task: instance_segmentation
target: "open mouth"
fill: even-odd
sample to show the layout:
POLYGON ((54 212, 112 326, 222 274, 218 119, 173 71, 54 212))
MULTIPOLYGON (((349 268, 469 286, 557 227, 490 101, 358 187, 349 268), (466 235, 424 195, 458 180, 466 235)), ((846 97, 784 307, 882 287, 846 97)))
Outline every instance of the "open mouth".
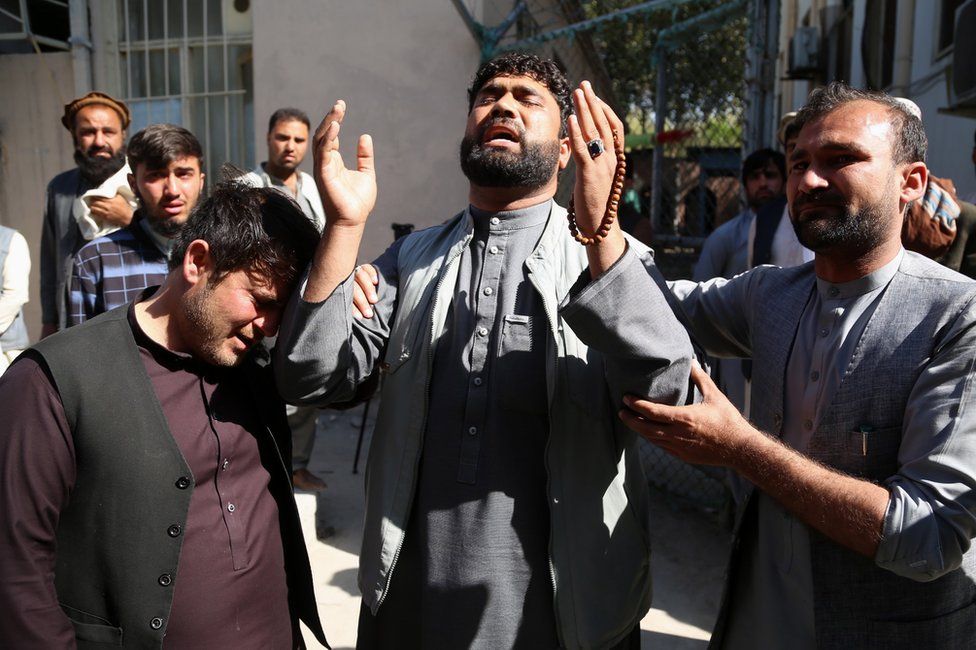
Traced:
POLYGON ((482 143, 492 145, 508 146, 510 144, 516 144, 520 142, 520 134, 515 128, 502 124, 494 124, 486 129, 482 139, 482 143))

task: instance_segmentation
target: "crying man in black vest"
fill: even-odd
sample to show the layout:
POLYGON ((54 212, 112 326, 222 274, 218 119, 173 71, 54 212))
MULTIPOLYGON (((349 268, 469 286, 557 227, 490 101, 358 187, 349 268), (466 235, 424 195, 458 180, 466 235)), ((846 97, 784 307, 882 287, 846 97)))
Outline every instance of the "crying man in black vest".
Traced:
POLYGON ((234 648, 303 647, 299 619, 325 644, 316 609, 309 565, 290 483, 291 442, 281 399, 249 353, 262 338, 276 334, 281 308, 313 253, 319 234, 294 202, 273 189, 224 184, 195 210, 175 244, 164 285, 147 289, 135 301, 47 339, 25 352, 0 380, 0 646, 23 648, 86 648, 105 643, 132 648, 234 648))

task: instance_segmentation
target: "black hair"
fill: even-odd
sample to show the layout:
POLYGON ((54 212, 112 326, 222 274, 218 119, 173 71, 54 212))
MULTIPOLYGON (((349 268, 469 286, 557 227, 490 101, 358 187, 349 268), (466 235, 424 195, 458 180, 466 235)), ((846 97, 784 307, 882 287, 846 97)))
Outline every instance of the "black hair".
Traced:
POLYGON ((196 207, 175 240, 169 263, 170 271, 182 265, 189 243, 199 239, 208 243, 214 270, 209 281, 214 284, 229 273, 239 270, 257 273, 271 281, 291 284, 311 261, 319 239, 318 231, 294 200, 273 188, 253 187, 238 180, 228 180, 218 184, 207 198, 196 207))
POLYGON ((564 74, 553 60, 543 59, 532 53, 512 51, 502 54, 482 64, 477 71, 467 92, 469 113, 473 108, 475 100, 482 87, 493 78, 500 77, 526 76, 544 85, 551 93, 559 106, 561 118, 560 137, 566 136, 566 122, 572 110, 569 84, 564 74))
POLYGON ((807 123, 821 118, 847 104, 857 101, 869 101, 884 106, 888 111, 891 123, 895 132, 892 145, 892 159, 897 164, 912 162, 924 162, 927 151, 927 140, 922 121, 901 103, 886 93, 875 91, 856 89, 842 82, 835 81, 824 87, 815 89, 810 95, 806 104, 801 108, 793 122, 796 126, 798 133, 807 123))
POLYGON ((302 123, 309 129, 311 128, 309 117, 304 111, 296 108, 287 107, 276 110, 269 119, 268 132, 270 134, 279 122, 298 121, 302 123))
POLYGON ((148 169, 164 169, 173 161, 191 157, 197 158, 202 169, 204 162, 202 147, 196 137, 185 128, 170 124, 155 124, 142 129, 132 137, 127 148, 127 156, 132 173, 135 173, 138 166, 143 164, 148 169))
POLYGON ((742 168, 742 182, 744 183, 749 175, 758 170, 765 169, 770 163, 774 164, 779 172, 782 180, 786 180, 786 173, 785 158, 783 154, 770 148, 762 148, 748 155, 743 163, 742 168))

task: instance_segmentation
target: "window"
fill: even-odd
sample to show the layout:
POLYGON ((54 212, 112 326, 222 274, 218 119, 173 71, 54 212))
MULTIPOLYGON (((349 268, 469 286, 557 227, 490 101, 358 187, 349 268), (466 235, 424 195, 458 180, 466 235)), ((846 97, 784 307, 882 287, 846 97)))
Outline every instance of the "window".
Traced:
POLYGON ((0 54, 15 53, 32 53, 36 51, 47 52, 69 49, 70 24, 67 0, 0 0, 0 54))
POLYGON ((867 17, 873 17, 866 20, 862 37, 862 57, 867 85, 870 89, 882 90, 891 85, 893 78, 893 69, 897 11, 897 0, 868 0, 865 12, 867 17))
POLYGON ((253 84, 250 4, 240 0, 119 0, 119 54, 123 94, 132 112, 132 133, 152 123, 167 122, 183 126, 195 134, 204 148, 206 174, 215 182, 216 173, 225 161, 248 169, 254 165, 253 102, 253 84))
POLYGON ((939 10, 939 18, 937 26, 936 45, 935 58, 938 59, 948 54, 952 49, 954 41, 955 18, 956 10, 963 4, 965 0, 941 0, 939 10))

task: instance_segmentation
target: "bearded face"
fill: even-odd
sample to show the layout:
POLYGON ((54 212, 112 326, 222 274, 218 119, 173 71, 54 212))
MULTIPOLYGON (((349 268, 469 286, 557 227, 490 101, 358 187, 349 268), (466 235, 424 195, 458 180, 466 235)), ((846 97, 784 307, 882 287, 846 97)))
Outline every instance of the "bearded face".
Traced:
POLYGON ((560 144, 558 140, 544 141, 533 141, 526 137, 526 129, 512 118, 499 117, 487 121, 480 125, 473 134, 466 135, 462 140, 460 148, 460 162, 463 173, 473 184, 483 187, 509 188, 520 187, 531 189, 541 187, 548 183, 556 172, 559 160, 560 144), (500 140, 517 143, 518 147, 502 148, 491 143, 500 140))
POLYGON ((93 145, 84 150, 75 147, 74 160, 83 178, 92 186, 98 186, 117 172, 126 164, 126 153, 124 145, 117 151, 113 152, 106 146, 93 145), (106 149, 109 155, 105 158, 106 149))

